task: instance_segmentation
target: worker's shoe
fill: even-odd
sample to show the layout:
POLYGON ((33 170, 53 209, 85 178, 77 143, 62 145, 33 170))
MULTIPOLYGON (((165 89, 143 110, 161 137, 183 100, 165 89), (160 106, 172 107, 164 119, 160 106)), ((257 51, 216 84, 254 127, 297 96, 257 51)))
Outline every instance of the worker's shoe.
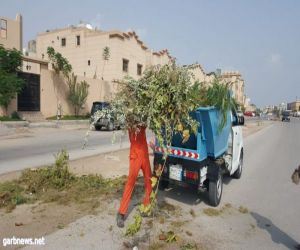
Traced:
POLYGON ((125 216, 122 214, 118 213, 117 216, 116 221, 117 219, 117 225, 118 227, 123 228, 124 226, 125 216))

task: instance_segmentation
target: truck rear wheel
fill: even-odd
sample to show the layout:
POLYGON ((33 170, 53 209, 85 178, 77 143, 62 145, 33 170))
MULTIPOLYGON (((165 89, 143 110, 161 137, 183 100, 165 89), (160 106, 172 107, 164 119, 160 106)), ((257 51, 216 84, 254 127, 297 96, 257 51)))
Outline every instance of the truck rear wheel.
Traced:
POLYGON ((167 180, 160 180, 159 184, 159 188, 158 186, 159 190, 163 190, 167 188, 168 188, 169 184, 169 181, 167 180))
POLYGON ((221 173, 218 174, 218 178, 217 180, 209 181, 209 185, 208 194, 210 205, 215 207, 218 206, 221 200, 222 195, 223 185, 222 177, 221 173))
POLYGON ((113 131, 114 129, 114 125, 112 121, 110 121, 107 126, 108 131, 113 131))

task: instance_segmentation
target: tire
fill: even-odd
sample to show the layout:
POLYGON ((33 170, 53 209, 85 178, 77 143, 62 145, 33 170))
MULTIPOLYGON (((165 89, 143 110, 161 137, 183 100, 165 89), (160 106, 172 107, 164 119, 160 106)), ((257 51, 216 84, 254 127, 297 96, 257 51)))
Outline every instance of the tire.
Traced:
POLYGON ((234 173, 232 176, 237 179, 240 179, 242 174, 243 164, 243 151, 241 151, 240 156, 239 164, 238 168, 234 173))
POLYGON ((158 186, 159 190, 163 190, 167 188, 168 188, 169 184, 169 181, 167 180, 160 180, 159 184, 159 188, 158 186))
POLYGON ((217 207, 219 204, 221 200, 223 188, 223 182, 221 173, 218 174, 218 179, 213 181, 209 181, 209 188, 208 192, 209 202, 211 206, 217 207))
POLYGON ((112 121, 110 121, 107 126, 107 130, 109 131, 113 131, 114 129, 114 125, 112 121))
POLYGON ((94 126, 96 131, 97 131, 101 130, 101 126, 97 125, 94 126))

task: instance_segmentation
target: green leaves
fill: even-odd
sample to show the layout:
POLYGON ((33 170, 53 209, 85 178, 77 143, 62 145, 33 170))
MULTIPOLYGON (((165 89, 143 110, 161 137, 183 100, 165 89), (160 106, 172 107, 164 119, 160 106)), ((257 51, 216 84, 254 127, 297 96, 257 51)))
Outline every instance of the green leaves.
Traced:
POLYGON ((16 73, 20 68, 22 64, 22 56, 21 52, 15 49, 5 49, 0 43, 0 71, 3 71, 7 73, 16 73))
POLYGON ((7 108, 11 101, 11 100, 15 98, 17 93, 21 91, 24 85, 24 80, 18 77, 17 73, 21 65, 22 59, 21 53, 15 49, 11 50, 7 49, 0 45, 0 106, 7 108))
POLYGON ((79 112, 83 105, 86 101, 88 94, 88 90, 89 86, 87 82, 85 81, 77 82, 77 76, 73 73, 67 77, 67 83, 69 88, 69 92, 68 97, 69 101, 74 105, 74 108, 75 116, 78 116, 79 112))
POLYGON ((55 51, 56 50, 52 47, 48 47, 47 49, 47 53, 49 58, 52 63, 52 67, 57 74, 59 74, 61 71, 65 77, 69 77, 68 76, 72 71, 72 67, 68 60, 59 53, 55 51))
POLYGON ((102 56, 103 60, 107 60, 105 61, 109 60, 110 54, 110 48, 106 46, 106 47, 103 48, 103 51, 102 56))
POLYGON ((231 84, 233 83, 224 83, 220 82, 218 78, 216 78, 211 86, 206 89, 202 100, 199 101, 199 105, 204 106, 213 106, 217 108, 221 113, 222 118, 220 122, 219 129, 221 129, 226 125, 227 119, 227 112, 232 110, 236 110, 237 108, 237 104, 235 100, 232 96, 230 90, 231 84))
POLYGON ((142 219, 141 215, 137 214, 134 217, 134 223, 130 224, 127 228, 126 231, 125 236, 132 236, 136 234, 140 229, 142 223, 142 219))

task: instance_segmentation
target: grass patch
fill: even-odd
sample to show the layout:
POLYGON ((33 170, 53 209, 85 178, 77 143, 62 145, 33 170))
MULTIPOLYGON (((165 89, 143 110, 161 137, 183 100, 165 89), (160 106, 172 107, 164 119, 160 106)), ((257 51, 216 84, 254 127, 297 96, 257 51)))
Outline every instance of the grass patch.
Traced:
POLYGON ((125 176, 113 179, 106 179, 99 175, 88 175, 78 177, 69 172, 68 165, 69 156, 67 152, 63 150, 56 157, 55 164, 49 167, 23 171, 21 176, 19 179, 7 182, 0 183, 0 208, 5 208, 7 212, 12 211, 17 205, 25 203, 31 203, 38 200, 44 202, 56 202, 60 204, 66 205, 72 202, 83 204, 88 204, 88 208, 92 210, 100 206, 99 198, 100 199, 108 200, 122 194, 122 189, 124 185, 126 178, 125 176))
POLYGON ((195 243, 193 244, 189 243, 185 243, 180 246, 180 250, 197 250, 198 248, 196 244, 195 243))
POLYGON ((206 214, 208 216, 219 216, 225 212, 227 210, 233 207, 232 206, 230 203, 226 203, 224 206, 219 209, 211 208, 207 208, 203 209, 204 214, 206 214))
POLYGON ((249 211, 246 207, 240 206, 238 210, 240 211, 238 212, 245 214, 249 213, 249 211))
POLYGON ((154 250, 165 249, 166 244, 161 242, 152 242, 149 246, 149 250, 154 250))
POLYGON ((177 220, 178 221, 173 221, 169 224, 172 226, 176 228, 179 228, 186 224, 188 222, 186 219, 185 221, 177 220))
POLYGON ((2 116, 0 116, 0 121, 24 121, 22 119, 14 117, 2 116))
MULTIPOLYGON (((59 120, 85 120, 90 119, 90 115, 78 116, 70 115, 67 115, 60 117, 59 120)), ((57 120, 57 116, 52 116, 47 118, 45 119, 47 120, 57 120)))
POLYGON ((221 210, 212 208, 206 208, 204 209, 203 210, 204 214, 205 214, 209 216, 219 216, 221 214, 221 210))

